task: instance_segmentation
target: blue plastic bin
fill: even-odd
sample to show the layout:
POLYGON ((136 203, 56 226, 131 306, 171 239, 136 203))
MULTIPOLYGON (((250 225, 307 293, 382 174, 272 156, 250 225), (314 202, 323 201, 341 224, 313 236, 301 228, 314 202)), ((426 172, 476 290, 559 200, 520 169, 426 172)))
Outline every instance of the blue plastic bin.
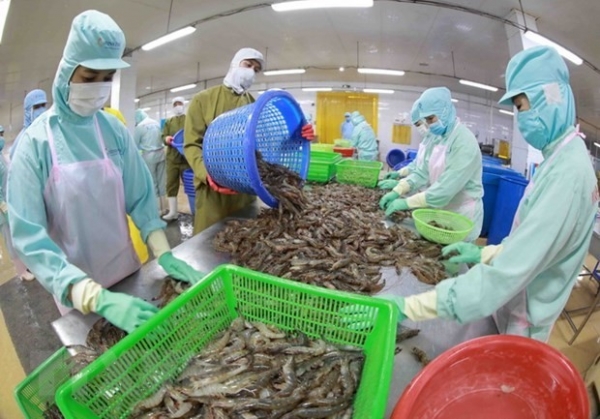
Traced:
POLYGON ((409 160, 413 160, 416 158, 418 151, 418 149, 407 149, 406 154, 406 158, 409 160))
POLYGON ((499 158, 496 157, 483 155, 482 158, 483 163, 485 164, 485 163, 493 165, 501 165, 503 164, 503 160, 499 158))
POLYGON ((400 170, 401 169, 409 164, 414 160, 410 159, 407 159, 402 162, 397 164, 398 165, 393 166, 393 170, 396 171, 400 170))
POLYGON ((194 173, 192 169, 186 169, 182 174, 182 178, 184 189, 184 191, 188 198, 190 209, 193 215, 195 215, 195 194, 194 177, 194 173))
POLYGON ((310 143, 301 137, 301 129, 307 123, 299 105, 290 94, 284 91, 268 91, 259 97, 256 102, 230 111, 219 116, 207 128, 203 142, 204 161, 208 172, 215 182, 224 187, 243 193, 258 195, 263 202, 274 209, 279 203, 267 190, 261 181, 256 162, 256 151, 260 152, 265 160, 271 163, 281 164, 298 173, 302 179, 306 179, 310 157, 310 143))
POLYGON ((498 186, 498 193, 495 205, 492 221, 490 225, 488 239, 488 244, 499 244, 510 232, 517 209, 529 182, 525 178, 505 177, 501 177, 498 186))
POLYGON ((173 140, 172 145, 178 150, 180 154, 184 155, 183 149, 184 139, 184 133, 183 129, 181 129, 173 136, 173 140))
POLYGON ((406 158, 405 153, 400 149, 393 149, 388 152, 386 159, 388 166, 393 168, 394 167, 405 160, 406 158))
POLYGON ((521 176, 523 175, 510 168, 507 168, 500 165, 498 165, 486 164, 484 161, 482 168, 483 172, 492 173, 502 175, 512 176, 513 177, 517 176, 521 176))
POLYGON ((492 172, 485 171, 485 167, 482 176, 482 180, 484 191, 483 201, 484 213, 481 235, 483 237, 488 237, 490 227, 494 214, 498 190, 499 182, 502 177, 510 177, 524 179, 524 177, 519 173, 513 170, 509 169, 500 170, 492 172))

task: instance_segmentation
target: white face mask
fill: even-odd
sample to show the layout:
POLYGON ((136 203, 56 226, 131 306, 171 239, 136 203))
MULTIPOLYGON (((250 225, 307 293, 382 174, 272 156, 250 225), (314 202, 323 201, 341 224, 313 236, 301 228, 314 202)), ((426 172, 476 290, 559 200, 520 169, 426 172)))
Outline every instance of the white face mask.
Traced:
POLYGON ((425 136, 428 134, 429 130, 427 125, 423 123, 421 125, 417 126, 417 129, 421 136, 425 136))
POLYGON ((111 92, 112 82, 95 82, 93 83, 70 83, 68 104, 72 111, 81 116, 86 117, 93 115, 102 108, 107 101, 111 92))
POLYGON ((233 89, 236 93, 241 94, 250 88, 254 82, 256 74, 253 68, 249 68, 241 67, 237 67, 230 70, 225 79, 225 84, 233 89))
POLYGON ((183 114, 184 112, 184 107, 182 105, 178 105, 173 108, 174 110, 175 115, 179 116, 183 114))

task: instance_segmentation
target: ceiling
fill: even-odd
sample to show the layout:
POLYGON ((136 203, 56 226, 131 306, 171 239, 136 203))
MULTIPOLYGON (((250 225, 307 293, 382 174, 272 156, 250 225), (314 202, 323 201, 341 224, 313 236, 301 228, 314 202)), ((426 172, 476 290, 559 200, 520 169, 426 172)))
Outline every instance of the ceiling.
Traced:
MULTIPOLYGON (((148 52, 137 51, 137 95, 144 101, 172 87, 209 79, 208 85, 218 83, 226 72, 233 54, 241 47, 254 47, 266 55, 268 69, 307 67, 307 73, 302 76, 271 77, 259 76, 258 83, 305 83, 329 81, 334 85, 348 84, 360 87, 376 83, 427 87, 442 84, 459 93, 479 96, 490 101, 498 99, 502 92, 491 93, 458 84, 456 77, 504 87, 503 72, 510 57, 505 27, 501 20, 520 4, 518 0, 450 0, 422 2, 418 0, 376 0, 374 8, 364 9, 317 10, 282 13, 273 12, 265 0, 132 0, 53 0, 50 8, 47 0, 13 0, 0 50, 0 123, 9 119, 18 129, 23 98, 27 91, 39 87, 49 91, 73 17, 84 10, 95 8, 112 16, 125 32, 128 48, 135 48, 166 33, 201 19, 212 18, 199 24, 194 34, 148 52), (363 76, 354 71, 356 66, 400 69, 407 71, 405 77, 363 76), (348 67, 343 73, 338 71, 339 66, 348 67)), ((522 0, 525 12, 537 18, 538 31, 575 52, 592 64, 600 67, 600 45, 597 41, 597 18, 600 14, 600 2, 596 0, 522 0)), ((587 65, 577 66, 569 64, 580 118, 600 128, 600 75, 587 65)), ((595 136, 595 129, 589 124, 586 128, 595 136)))

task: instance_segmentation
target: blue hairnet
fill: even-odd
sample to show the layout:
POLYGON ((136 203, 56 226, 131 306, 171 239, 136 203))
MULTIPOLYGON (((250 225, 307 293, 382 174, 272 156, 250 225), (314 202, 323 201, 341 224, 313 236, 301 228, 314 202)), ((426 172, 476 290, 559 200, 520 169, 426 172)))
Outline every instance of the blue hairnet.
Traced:
POLYGON ((145 111, 144 111, 140 109, 136 109, 135 114, 135 125, 137 125, 141 122, 148 117, 148 116, 145 111))
POLYGON ((569 83, 569 72, 566 64, 559 54, 553 47, 539 46, 519 52, 511 59, 507 67, 505 79, 507 92, 498 103, 512 105, 512 98, 522 93, 526 94, 530 103, 531 109, 537 112, 549 142, 559 138, 567 129, 575 124, 576 113, 574 96, 569 83))
POLYGON ((418 100, 414 102, 411 111, 411 121, 413 125, 417 123, 418 121, 422 119, 420 116, 419 106, 419 102, 418 100))
POLYGON ((24 111, 24 128, 26 128, 33 122, 32 117, 32 110, 33 106, 42 104, 47 103, 47 98, 46 93, 40 89, 36 89, 29 92, 24 99, 24 103, 23 107, 24 111))
POLYGON ((107 15, 94 10, 88 10, 74 18, 53 85, 53 98, 59 113, 67 114, 72 117, 83 118, 71 111, 67 103, 69 95, 69 83, 73 73, 79 65, 98 70, 109 70, 130 67, 127 63, 121 59, 126 43, 124 33, 112 18, 107 15))
POLYGON ((452 127, 456 119, 456 110, 451 100, 451 91, 445 87, 437 87, 425 90, 418 100, 419 113, 420 119, 422 119, 434 115, 447 127, 452 127))

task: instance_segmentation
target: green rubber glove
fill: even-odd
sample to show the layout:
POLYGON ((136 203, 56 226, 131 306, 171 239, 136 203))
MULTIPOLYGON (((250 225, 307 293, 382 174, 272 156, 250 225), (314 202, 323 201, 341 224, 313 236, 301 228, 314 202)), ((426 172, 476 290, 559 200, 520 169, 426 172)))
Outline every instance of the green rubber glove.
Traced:
MULTIPOLYGON (((372 308, 360 305, 351 305, 343 308, 339 311, 342 315, 341 322, 347 325, 348 328, 352 330, 361 330, 368 329, 373 327, 372 308)), ((407 318, 404 312, 405 301, 404 297, 392 295, 380 295, 382 296, 374 297, 389 301, 397 305, 399 309, 398 324, 402 323, 407 318)))
POLYGON ((476 245, 469 243, 462 242, 458 242, 447 246, 442 249, 442 255, 445 256, 453 252, 457 252, 460 254, 452 257, 447 261, 454 263, 469 263, 476 264, 481 262, 482 254, 482 248, 476 245))
POLYGON ((410 209, 409 207, 406 199, 400 198, 402 199, 397 199, 392 202, 388 205, 386 210, 385 212, 386 216, 389 216, 395 212, 400 211, 405 211, 410 209))
POLYGON ((386 208, 390 203, 399 198, 399 194, 393 191, 384 195, 381 199, 379 203, 379 206, 382 210, 386 208))
POLYGON ((155 306, 139 298, 131 296, 126 294, 113 292, 103 289, 99 295, 96 303, 95 312, 103 317, 112 324, 130 333, 153 316, 159 310, 155 306))
POLYGON ((171 251, 162 254, 158 260, 159 265, 165 270, 167 274, 175 279, 193 284, 195 284, 201 280, 206 275, 203 273, 198 271, 182 260, 174 257, 171 251))
POLYGON ((386 174, 385 179, 391 179, 396 180, 400 178, 400 173, 399 175, 398 171, 391 171, 386 174))
POLYGON ((383 180, 379 181, 378 186, 381 189, 391 189, 395 188, 398 184, 399 182, 398 180, 394 180, 388 179, 387 180, 383 180))
POLYGON ((405 320, 408 318, 404 312, 405 306, 405 297, 389 294, 384 294, 377 297, 391 302, 396 304, 398 306, 399 310, 398 323, 400 324, 405 320))

